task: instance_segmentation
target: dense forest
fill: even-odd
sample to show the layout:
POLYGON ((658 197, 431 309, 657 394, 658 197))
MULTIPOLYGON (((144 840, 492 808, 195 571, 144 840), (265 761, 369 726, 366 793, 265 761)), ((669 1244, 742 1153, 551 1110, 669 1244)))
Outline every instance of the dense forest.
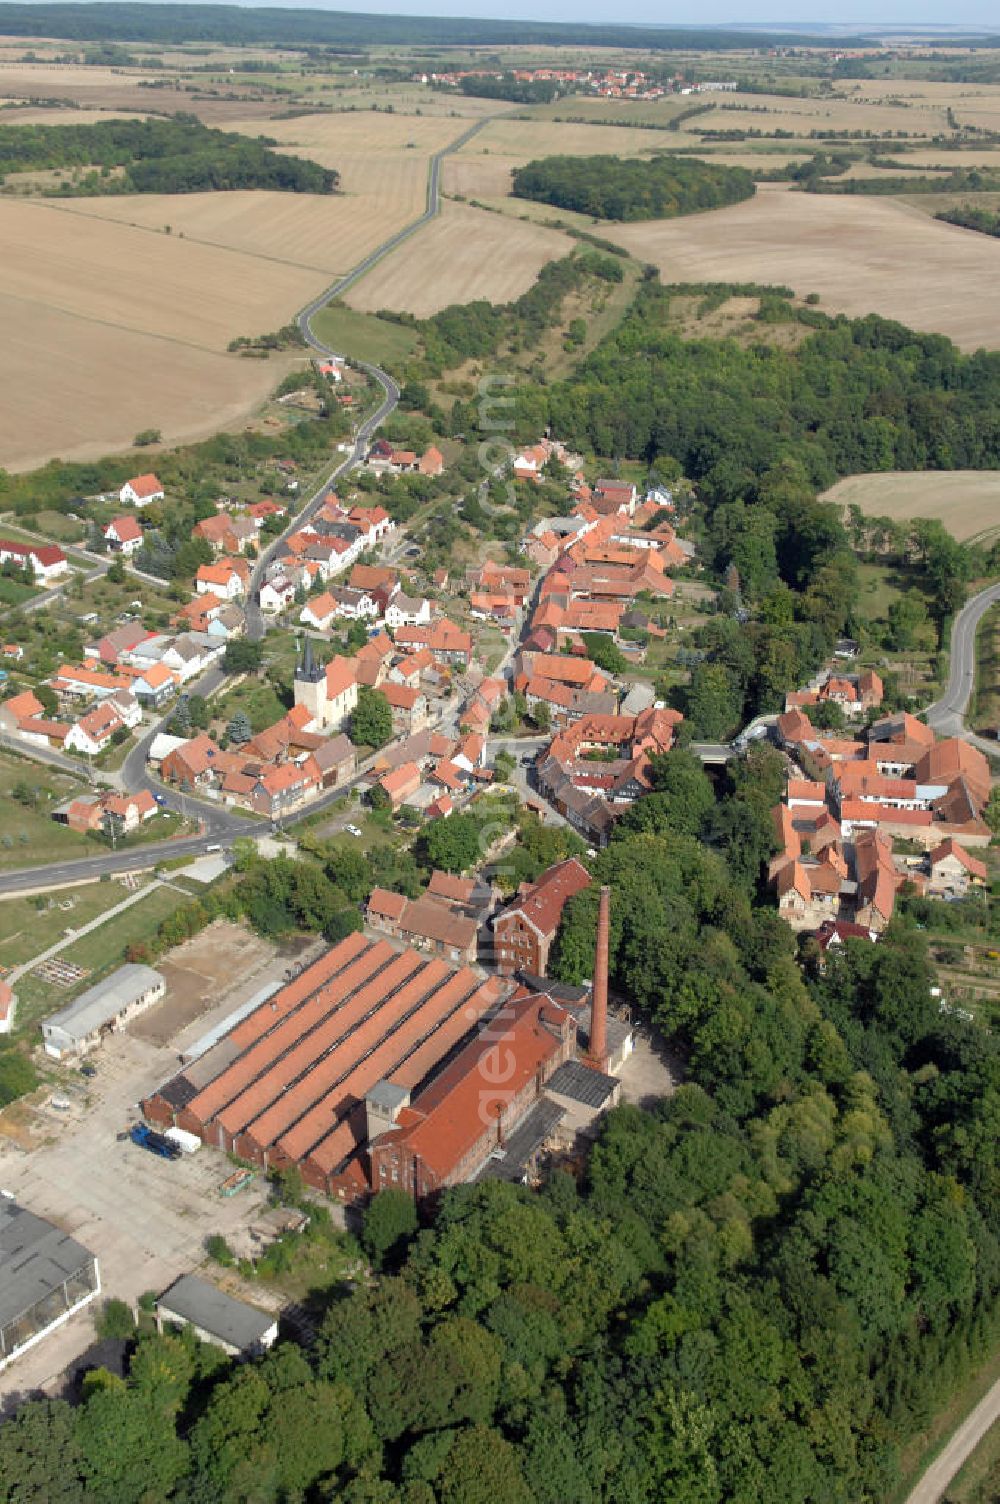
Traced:
MULTIPOLYGON (((462 77, 459 85, 460 91, 467 96, 503 100, 528 105, 548 102, 558 97, 561 91, 560 85, 554 81, 544 80, 517 80, 511 72, 499 77, 462 77)), ((447 92, 451 86, 444 86, 447 92)))
MULTIPOLYGON (((345 46, 420 44, 431 46, 526 45, 625 47, 655 51, 723 51, 783 46, 809 47, 808 33, 741 32, 735 29, 585 24, 514 20, 362 14, 338 11, 194 4, 70 3, 48 0, 30 5, 5 1, 0 6, 0 30, 8 36, 167 43, 206 42, 234 45, 274 44, 288 49, 315 43, 345 46)), ((839 47, 865 46, 862 38, 837 37, 839 47)))
POLYGON ((966 204, 937 212, 934 217, 939 220, 994 237, 1000 237, 1000 213, 972 204, 966 204))
POLYGON ((132 193, 178 193, 247 189, 326 194, 336 190, 339 174, 307 159, 274 152, 275 140, 262 136, 255 139, 207 127, 191 115, 178 114, 166 119, 128 120, 115 119, 86 125, 0 125, 0 182, 22 172, 61 169, 86 169, 72 181, 62 181, 58 190, 68 196, 132 193))
POLYGON ((571 377, 548 388, 526 390, 521 397, 523 426, 538 433, 548 421, 566 442, 603 455, 655 461, 669 455, 712 502, 757 499, 763 476, 776 465, 795 461, 814 490, 826 489, 840 475, 864 471, 1000 467, 1000 354, 984 351, 963 355, 945 336, 918 333, 877 316, 830 319, 810 308, 794 310, 779 298, 761 299, 761 343, 748 346, 711 339, 683 339, 670 325, 671 302, 677 291, 650 279, 644 282, 628 315, 571 377), (797 318, 817 329, 793 350, 766 343, 766 323, 797 318))
MULTIPOLYGON (((337 1499, 349 1504, 813 1504, 885 1504, 896 1488, 899 1450, 995 1340, 1000 1270, 1000 1055, 993 1035, 937 1005, 923 935, 902 921, 877 946, 853 941, 820 972, 813 954, 797 965, 792 934, 773 912, 754 906, 755 876, 770 847, 766 808, 784 779, 779 761, 766 751, 750 759, 718 802, 698 763, 671 753, 657 765, 657 788, 593 866, 613 890, 612 975, 639 1015, 671 1033, 684 1061, 686 1084, 650 1109, 617 1108, 575 1174, 556 1169, 538 1192, 494 1182, 448 1191, 419 1227, 411 1201, 390 1191, 374 1201, 361 1238, 375 1275, 313 1294, 317 1339, 306 1352, 283 1342, 265 1359, 240 1366, 183 1336, 137 1337, 124 1380, 100 1369, 85 1381, 82 1405, 34 1399, 0 1430, 0 1495, 12 1504, 231 1504, 337 1499)), ((595 905, 591 889, 571 902, 560 938, 556 969, 567 979, 583 975, 593 953, 595 905)))
POLYGON ((664 155, 649 159, 625 159, 615 156, 553 156, 532 161, 513 171, 512 194, 599 218, 627 221, 672 217, 727 205, 751 197, 756 189, 749 171, 689 158, 664 155))

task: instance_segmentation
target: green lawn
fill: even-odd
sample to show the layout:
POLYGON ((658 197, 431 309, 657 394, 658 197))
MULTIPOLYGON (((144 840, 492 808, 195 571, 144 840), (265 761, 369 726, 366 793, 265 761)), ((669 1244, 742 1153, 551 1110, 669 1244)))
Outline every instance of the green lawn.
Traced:
POLYGON ((94 852, 94 845, 82 835, 53 820, 51 814, 52 808, 85 788, 83 783, 55 771, 0 752, 0 871, 53 862, 94 852), (38 791, 38 803, 30 808, 11 798, 11 791, 19 783, 38 791))
POLYGON ((994 607, 984 615, 977 632, 976 653, 976 684, 971 713, 972 722, 977 729, 995 731, 1000 724, 1000 609, 994 607))
MULTIPOLYGON (((77 988, 61 988, 31 975, 24 977, 17 985, 19 1001, 16 1032, 20 1033, 35 1027, 39 1020, 66 1005, 75 995, 89 987, 123 963, 127 945, 147 942, 154 936, 159 924, 186 899, 172 888, 161 887, 126 911, 61 952, 60 959, 81 967, 86 974, 77 988)), ((103 885, 110 889, 114 902, 121 902, 128 892, 119 884, 111 882, 103 885)))
POLYGON ((288 709, 271 684, 254 680, 248 680, 229 691, 221 697, 212 701, 213 714, 224 726, 239 709, 245 711, 255 734, 278 721, 286 714, 288 709))
POLYGON ((63 513, 53 510, 47 510, 38 513, 34 519, 34 523, 38 531, 62 544, 81 544, 85 542, 87 530, 85 524, 73 521, 63 513))
POLYGON ((416 346, 416 335, 412 329, 342 306, 328 305, 314 317, 312 327, 317 336, 332 348, 349 356, 390 365, 405 360, 416 346))
POLYGON ((33 598, 38 592, 34 589, 11 578, 0 575, 0 605, 9 606, 17 606, 33 598))
POLYGON ((50 895, 9 899, 0 903, 0 968, 9 969, 25 962, 59 941, 68 926, 77 929, 96 918, 122 900, 127 894, 121 884, 95 882, 83 887, 55 892, 50 895))

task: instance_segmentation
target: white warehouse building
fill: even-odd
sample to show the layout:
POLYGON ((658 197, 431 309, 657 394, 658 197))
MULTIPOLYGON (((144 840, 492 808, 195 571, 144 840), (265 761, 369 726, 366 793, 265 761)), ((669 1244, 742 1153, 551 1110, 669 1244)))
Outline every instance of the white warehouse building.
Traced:
POLYGON ((108 1034, 121 1032, 129 1021, 163 997, 166 990, 166 982, 162 975, 149 966, 131 963, 120 967, 110 975, 81 994, 65 1007, 44 1021, 41 1026, 46 1054, 57 1060, 82 1056, 98 1046, 108 1034))

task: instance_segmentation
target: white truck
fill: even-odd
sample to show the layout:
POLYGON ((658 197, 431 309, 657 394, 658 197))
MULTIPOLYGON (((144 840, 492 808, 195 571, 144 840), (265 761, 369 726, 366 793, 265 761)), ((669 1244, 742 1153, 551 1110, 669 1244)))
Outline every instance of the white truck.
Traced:
POLYGON ((176 1127, 172 1127, 165 1130, 164 1137, 176 1143, 184 1154, 195 1154, 202 1146, 202 1140, 195 1134, 176 1127))

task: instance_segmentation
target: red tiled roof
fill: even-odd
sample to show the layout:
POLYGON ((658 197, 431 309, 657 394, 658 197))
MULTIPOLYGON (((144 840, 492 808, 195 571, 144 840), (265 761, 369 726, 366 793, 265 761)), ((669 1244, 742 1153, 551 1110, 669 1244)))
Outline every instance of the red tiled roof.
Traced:
POLYGON ((566 901, 591 884, 590 874, 576 858, 570 858, 548 869, 527 891, 512 901, 496 919, 497 927, 509 922, 514 915, 521 916, 543 935, 554 935, 560 921, 566 901))

